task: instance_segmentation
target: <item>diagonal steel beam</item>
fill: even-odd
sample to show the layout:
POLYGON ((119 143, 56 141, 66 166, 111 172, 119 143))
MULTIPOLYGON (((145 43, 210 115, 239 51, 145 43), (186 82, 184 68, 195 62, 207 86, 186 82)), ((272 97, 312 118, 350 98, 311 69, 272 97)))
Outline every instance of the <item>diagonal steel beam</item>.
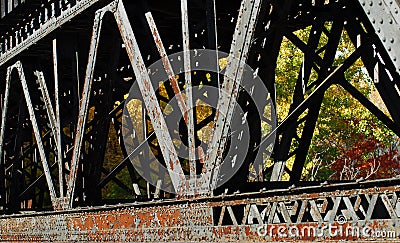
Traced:
POLYGON ((5 190, 6 186, 6 177, 5 162, 3 159, 3 150, 4 144, 5 130, 7 115, 7 113, 9 97, 11 77, 11 73, 12 69, 10 68, 11 67, 7 68, 6 78, 6 82, 4 94, 4 99, 2 105, 1 125, 0 130, 0 174, 1 172, 0 181, 0 190, 2 190, 0 196, 1 197, 0 202, 3 208, 6 202, 6 194, 5 190))
POLYGON ((94 70, 98 48, 99 39, 102 25, 102 20, 105 12, 103 8, 102 10, 97 11, 95 15, 92 35, 89 54, 88 62, 85 76, 85 80, 83 88, 83 94, 79 109, 78 122, 76 130, 76 135, 74 143, 73 153, 70 168, 70 173, 68 177, 67 184, 67 189, 64 207, 72 207, 73 200, 79 161, 80 156, 81 152, 81 148, 85 127, 85 125, 88 109, 90 95, 93 78, 94 70))
POLYGON ((42 139, 35 115, 26 80, 21 62, 17 61, 13 66, 9 67, 12 71, 15 67, 17 69, 21 83, 26 102, 30 116, 31 121, 40 156, 49 190, 52 205, 54 209, 59 209, 59 202, 56 196, 54 185, 52 180, 49 166, 44 149, 42 139))
POLYGON ((6 82, 4 98, 2 109, 2 117, 0 131, 0 163, 4 164, 4 162, 2 159, 3 155, 4 137, 6 122, 7 112, 8 106, 9 94, 11 78, 11 73, 12 69, 10 66, 7 70, 6 78, 6 82))
POLYGON ((185 101, 183 97, 177 80, 171 64, 168 58, 167 54, 155 23, 152 15, 151 12, 149 12, 145 14, 148 24, 152 32, 153 36, 155 42, 160 55, 166 72, 169 79, 175 95, 178 103, 178 105, 181 111, 186 124, 188 124, 188 117, 187 112, 188 110, 185 101))
POLYGON ((179 159, 171 138, 154 90, 143 60, 124 6, 121 0, 117 2, 117 7, 113 13, 120 31, 124 44, 134 72, 137 79, 138 85, 145 103, 146 107, 149 112, 149 116, 152 123, 167 167, 175 190, 178 194, 182 194, 187 186, 185 176, 181 167, 179 159))
POLYGON ((354 51, 344 62, 330 73, 314 90, 309 96, 305 99, 284 119, 274 130, 270 132, 270 134, 263 139, 260 143, 253 151, 257 149, 264 143, 269 142, 272 137, 274 133, 281 131, 288 126, 294 121, 306 110, 311 108, 312 101, 315 97, 320 95, 326 91, 329 87, 340 79, 340 75, 342 75, 357 59, 361 57, 362 52, 366 50, 367 47, 370 47, 370 43, 365 43, 354 51))
POLYGON ((208 148, 206 161, 205 162, 205 171, 203 185, 206 186, 210 185, 210 191, 216 186, 219 171, 222 161, 222 154, 227 140, 228 132, 233 114, 245 63, 247 59, 253 34, 255 29, 256 22, 261 4, 260 0, 243 0, 240 8, 235 30, 233 37, 228 61, 217 108, 217 113, 215 117, 211 141, 208 148), (213 175, 211 176, 210 171, 213 175))
MULTIPOLYGON (((295 182, 300 180, 303 169, 307 156, 319 115, 319 111, 323 101, 324 93, 322 93, 313 100, 312 105, 310 105, 314 108, 309 110, 307 116, 299 143, 298 148, 297 146, 298 151, 295 158, 290 176, 290 181, 295 182)), ((339 21, 333 23, 330 32, 324 55, 322 64, 318 73, 318 78, 316 84, 323 80, 328 74, 329 70, 333 65, 342 34, 344 22, 339 21)), ((304 84, 307 86, 307 83, 304 84)))
POLYGON ((355 98, 365 107, 390 129, 399 136, 400 136, 400 127, 381 110, 376 106, 346 79, 344 76, 339 79, 338 80, 340 85, 351 95, 355 98))
MULTIPOLYGON (((293 111, 297 106, 300 103, 304 100, 305 87, 306 87, 311 74, 312 69, 316 62, 321 66, 324 60, 316 54, 315 50, 318 49, 318 45, 324 28, 323 22, 318 22, 312 26, 308 40, 306 45, 302 40, 296 41, 297 37, 295 35, 289 33, 285 34, 285 36, 301 49, 308 49, 308 51, 304 51, 304 59, 301 67, 301 71, 298 75, 292 99, 293 99, 292 103, 290 106, 289 113, 293 111), (304 48, 300 48, 303 44, 307 46, 304 48), (291 38, 292 35, 295 37, 291 38)), ((281 139, 279 139, 279 144, 275 152, 276 156, 276 160, 273 166, 270 181, 280 181, 285 171, 287 157, 289 153, 291 147, 293 136, 295 136, 297 127, 294 122, 284 130, 282 134, 281 139)))
POLYGON ((56 145, 57 155, 57 160, 59 171, 59 175, 60 197, 64 196, 63 195, 63 185, 62 162, 62 153, 61 148, 60 133, 59 126, 56 124, 59 124, 59 120, 56 119, 51 102, 50 97, 45 80, 43 74, 43 72, 39 71, 35 71, 35 74, 38 80, 39 84, 39 88, 42 94, 43 100, 45 104, 47 114, 49 119, 53 137, 56 145))
POLYGON ((105 186, 112 178, 113 177, 123 169, 127 162, 128 163, 129 163, 128 159, 129 160, 139 155, 140 152, 143 151, 144 146, 149 142, 149 140, 153 139, 155 134, 153 131, 148 137, 135 148, 132 152, 113 169, 99 182, 97 186, 101 188, 105 186))
MULTIPOLYGON (((195 193, 196 176, 196 168, 195 145, 195 135, 194 131, 193 110, 193 104, 191 86, 190 57, 190 53, 188 48, 188 44, 184 45, 184 65, 185 69, 186 91, 186 104, 182 96, 179 85, 176 78, 172 67, 170 62, 168 58, 156 25, 152 16, 151 11, 146 14, 147 21, 151 29, 155 43, 162 59, 164 67, 169 79, 175 95, 177 97, 177 101, 185 122, 188 128, 189 161, 190 169, 190 193, 193 194, 195 193)), ((184 36, 184 43, 188 42, 188 36, 184 36)), ((200 153, 203 152, 201 147, 199 147, 200 153)))

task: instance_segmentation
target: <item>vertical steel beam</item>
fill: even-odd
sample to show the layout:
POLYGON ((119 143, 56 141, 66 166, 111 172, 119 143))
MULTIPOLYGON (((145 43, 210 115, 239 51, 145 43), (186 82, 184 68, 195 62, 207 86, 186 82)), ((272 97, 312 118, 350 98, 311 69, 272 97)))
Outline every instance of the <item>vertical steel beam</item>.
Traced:
POLYGON ((156 199, 160 197, 160 193, 162 182, 163 181, 159 180, 157 182, 156 188, 154 194, 154 198, 156 199))
MULTIPOLYGON (((94 116, 93 118, 87 126, 91 126, 90 124, 98 124, 86 134, 89 145, 83 165, 83 169, 82 174, 84 178, 83 184, 84 188, 92 188, 89 190, 85 190, 85 205, 97 205, 101 203, 101 191, 102 187, 97 186, 101 178, 102 168, 105 162, 105 158, 111 123, 113 123, 117 136, 121 139, 122 134, 119 131, 121 125, 118 118, 121 113, 125 103, 124 101, 114 109, 115 101, 113 97, 115 89, 118 85, 113 85, 113 82, 118 82, 118 75, 117 71, 120 58, 120 54, 122 45, 117 28, 112 29, 112 36, 109 47, 111 49, 107 59, 108 60, 98 66, 96 63, 96 69, 100 70, 106 74, 97 87, 97 90, 104 90, 100 97, 95 98, 93 105, 91 109, 95 108, 94 116)), ((127 165, 133 166, 124 159, 123 168, 127 165)), ((128 154, 122 145, 121 149, 123 154, 128 154)), ((131 176, 135 176, 134 171, 131 176)))
MULTIPOLYGON (((208 48, 218 51, 218 37, 217 26, 216 5, 215 0, 206 0, 206 14, 207 22, 208 42, 208 48)), ((216 52, 217 56, 216 63, 218 66, 218 52, 216 52)))
POLYGON ((59 94, 58 73, 58 65, 57 44, 57 39, 55 38, 52 43, 53 53, 54 80, 55 112, 55 117, 56 125, 55 123, 56 130, 56 134, 55 134, 57 145, 59 149, 57 149, 57 155, 59 163, 58 166, 59 173, 59 177, 60 197, 64 197, 64 173, 62 161, 61 138, 61 134, 60 113, 59 94))
POLYGON ((137 196, 141 196, 141 192, 138 184, 137 183, 133 183, 133 188, 136 195, 137 196))
POLYGON ((0 18, 3 18, 6 14, 6 0, 1 0, 0 7, 0 18))
MULTIPOLYGON (((206 10, 207 26, 208 40, 208 44, 207 48, 214 50, 215 50, 215 54, 216 58, 211 60, 210 59, 211 67, 214 70, 219 70, 219 60, 218 43, 218 39, 217 22, 216 5, 215 0, 206 0, 206 10)), ((216 83, 216 87, 220 88, 220 78, 219 73, 215 73, 211 74, 211 80, 216 83)))
POLYGON ((7 13, 10 13, 12 11, 13 7, 13 1, 12 0, 8 0, 7 2, 8 4, 7 13))
POLYGON ((184 67, 186 90, 186 104, 188 108, 187 113, 188 121, 187 125, 188 129, 188 148, 189 156, 190 178, 190 190, 192 191, 196 184, 196 167, 195 144, 195 135, 194 126, 193 109, 192 86, 191 70, 190 53, 189 43, 190 44, 189 28, 188 11, 187 0, 181 0, 181 15, 182 27, 183 49, 183 55, 184 67))

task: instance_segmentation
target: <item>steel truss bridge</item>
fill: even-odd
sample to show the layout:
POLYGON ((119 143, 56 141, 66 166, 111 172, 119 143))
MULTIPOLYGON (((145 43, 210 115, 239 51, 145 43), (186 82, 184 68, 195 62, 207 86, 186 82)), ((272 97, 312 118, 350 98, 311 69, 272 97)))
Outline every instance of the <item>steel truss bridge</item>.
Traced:
POLYGON ((374 180, 315 183, 300 181, 325 92, 333 85, 341 86, 398 136, 400 136, 400 9, 398 0, 295 0, 291 1, 261 0, 226 1, 92 0, 0 0, 0 72, 1 116, 0 139, 0 239, 6 241, 208 241, 262 241, 364 240, 360 235, 278 235, 273 228, 296 226, 299 230, 328 226, 370 228, 396 233, 385 240, 396 241, 400 234, 400 178, 374 180), (303 54, 303 62, 292 97, 289 115, 277 124, 274 108, 276 103, 275 74, 281 43, 286 39, 290 40, 303 54), (358 59, 362 61, 388 111, 376 106, 345 78, 344 74, 358 59), (194 72, 193 53, 194 49, 208 49, 215 54, 209 63, 222 70, 220 60, 225 59, 224 73, 194 72), (356 49, 339 65, 334 64, 343 30, 347 33, 356 49), (149 65, 160 60, 167 77, 158 88, 151 82, 149 65), (223 160, 239 156, 243 163, 232 164, 236 173, 223 184, 216 187, 225 170, 223 160), (254 69, 269 92, 263 94, 256 84, 243 78, 245 64, 254 69), (244 153, 229 147, 242 141, 235 134, 248 127, 247 148, 244 153), (182 68, 176 71, 168 55, 179 52, 182 68), (129 109, 127 100, 132 86, 137 95, 134 108, 129 109), (310 35, 305 43, 294 32, 310 28, 310 35), (202 92, 205 80, 218 91, 208 95, 202 92), (211 129, 211 139, 205 140, 200 136, 207 127, 211 129), (252 96, 264 97, 261 105, 252 103, 252 96), (124 108, 135 115, 132 120, 125 120, 124 108), (120 193, 118 198, 109 195, 116 187, 120 193), (261 127, 266 124, 270 126, 270 132, 264 134, 261 127), (269 166, 262 162, 269 155, 273 163, 269 166), (177 105, 168 113, 166 103, 177 105), (155 178, 156 183, 149 183, 144 177, 155 178), (214 50, 230 54, 223 58, 214 50), (249 94, 244 91, 247 84, 253 91, 249 94), (323 47, 319 45, 321 38, 327 38, 323 47), (292 158, 294 162, 290 167, 285 163, 292 158), (204 112, 201 121, 195 114, 204 112), (218 108, 200 109, 198 105, 218 108), (134 131, 126 132, 127 127, 135 127, 134 131), (179 116, 181 121, 167 118, 179 116), (313 71, 318 78, 310 78, 313 71))

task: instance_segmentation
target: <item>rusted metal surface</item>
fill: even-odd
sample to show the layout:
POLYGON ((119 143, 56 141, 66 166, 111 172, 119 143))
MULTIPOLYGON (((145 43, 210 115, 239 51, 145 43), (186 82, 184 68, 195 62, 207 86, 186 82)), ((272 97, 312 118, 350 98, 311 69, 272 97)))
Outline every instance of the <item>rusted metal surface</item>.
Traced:
POLYGON ((149 13, 146 13, 146 18, 153 35, 154 41, 156 45, 163 63, 164 67, 169 79, 176 97, 178 104, 179 107, 183 115, 183 117, 185 121, 185 123, 188 123, 188 110, 183 97, 177 80, 173 69, 169 60, 162 41, 152 15, 151 12, 147 12, 149 13))
MULTIPOLYGON (((317 240, 334 242, 344 240, 382 240, 396 242, 400 232, 398 226, 400 218, 399 186, 389 186, 326 192, 305 193, 306 189, 284 190, 275 190, 256 193, 240 194, 201 198, 194 200, 169 200, 156 202, 136 203, 117 206, 86 208, 81 208, 59 213, 27 213, 22 215, 4 216, 0 217, 1 240, 34 241, 136 241, 144 242, 165 241, 215 241, 228 242, 312 241, 317 240)), ((333 185, 333 189, 339 189, 340 185, 333 185)))
POLYGON ((180 194, 184 193, 186 186, 186 180, 179 161, 176 151, 174 147, 165 121, 149 76, 148 74, 131 26, 122 1, 118 1, 114 14, 117 23, 131 63, 134 72, 137 79, 140 90, 143 96, 151 120, 161 148, 171 180, 174 186, 175 191, 180 194))
MULTIPOLYGON (((147 20, 150 27, 158 50, 162 59, 164 67, 172 86, 180 109, 185 122, 188 128, 188 139, 189 137, 188 145, 190 166, 189 189, 188 195, 193 195, 199 193, 195 191, 197 177, 196 172, 196 165, 195 146, 194 141, 195 137, 194 133, 193 114, 193 107, 191 78, 190 63, 190 51, 188 47, 188 43, 189 39, 188 35, 185 31, 183 35, 184 45, 184 63, 185 83, 186 87, 185 92, 187 101, 185 102, 175 75, 174 71, 168 58, 160 36, 153 18, 150 11, 146 15, 147 20)), ((181 14, 187 14, 187 7, 183 6, 188 4, 182 1, 182 7, 185 11, 181 14)), ((198 147, 199 156, 204 153, 202 147, 198 147)), ((186 22, 188 21, 186 17, 182 17, 186 22)), ((188 30, 186 25, 181 27, 188 30)))
POLYGON ((192 80, 191 64, 190 57, 189 26, 189 20, 188 5, 187 0, 181 0, 181 16, 182 28, 183 50, 183 59, 185 82, 186 87, 185 91, 186 95, 186 104, 188 108, 187 113, 188 142, 189 162, 190 175, 189 186, 189 193, 193 195, 197 187, 198 187, 196 182, 197 180, 196 166, 195 137, 194 124, 193 109, 192 80))

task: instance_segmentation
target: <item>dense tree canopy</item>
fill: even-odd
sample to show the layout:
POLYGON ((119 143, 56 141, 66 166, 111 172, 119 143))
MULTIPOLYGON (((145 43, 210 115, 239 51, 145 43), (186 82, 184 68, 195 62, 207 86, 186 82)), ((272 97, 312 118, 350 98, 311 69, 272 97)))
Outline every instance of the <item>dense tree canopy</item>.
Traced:
MULTIPOLYGON (((376 178, 391 177, 397 174, 400 169, 397 148, 398 139, 394 134, 363 106, 339 85, 334 85, 326 91, 324 98, 304 170, 302 175, 304 180, 317 180, 338 179, 349 180, 361 178, 376 178)), ((277 95, 277 106, 278 120, 281 121, 288 113, 294 88, 302 63, 304 54, 292 43, 287 38, 282 43, 276 71, 277 95)), ((386 109, 371 79, 368 75, 361 60, 358 60, 345 74, 346 79, 377 106, 388 114, 386 109)), ((346 32, 343 30, 334 65, 342 63, 355 49, 346 32)), ((306 29, 296 33, 299 38, 306 42, 310 31, 306 29)), ((316 79, 316 72, 311 73, 311 79, 316 79)), ((322 36, 320 45, 323 45, 325 40, 322 36)), ((288 162, 289 167, 293 161, 291 157, 288 162)))

